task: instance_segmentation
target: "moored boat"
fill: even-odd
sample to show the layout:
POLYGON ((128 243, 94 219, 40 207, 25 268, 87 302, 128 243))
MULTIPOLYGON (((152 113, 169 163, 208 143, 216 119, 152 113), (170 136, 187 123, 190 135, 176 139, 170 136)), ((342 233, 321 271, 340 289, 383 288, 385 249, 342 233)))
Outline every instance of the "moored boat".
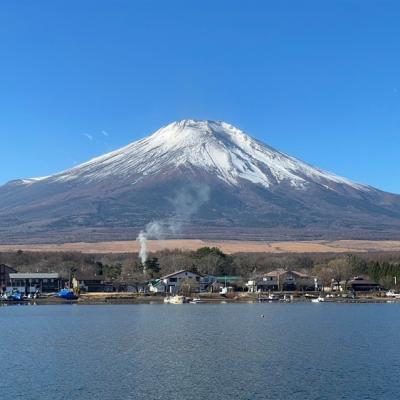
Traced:
POLYGON ((311 299, 311 302, 315 303, 324 302, 325 302, 325 298, 321 296, 319 296, 316 298, 311 299))
POLYGON ((279 295, 272 293, 271 293, 267 295, 269 296, 258 296, 258 302, 268 302, 279 301, 280 298, 279 295))
POLYGON ((386 297, 392 297, 390 298, 400 299, 400 293, 394 291, 394 290, 390 290, 386 292, 386 297))
POLYGON ((61 289, 57 294, 57 296, 63 299, 70 300, 74 300, 78 299, 78 297, 72 290, 68 289, 61 289))
POLYGON ((183 296, 175 295, 173 296, 168 296, 164 298, 164 303, 169 304, 181 304, 186 303, 189 301, 183 296))
POLYGON ((194 304, 198 304, 204 302, 198 297, 196 298, 194 298, 189 301, 189 303, 194 304))
POLYGON ((19 302, 24 301, 24 295, 20 292, 18 290, 14 290, 11 292, 6 293, 2 296, 2 300, 5 301, 15 301, 19 302))

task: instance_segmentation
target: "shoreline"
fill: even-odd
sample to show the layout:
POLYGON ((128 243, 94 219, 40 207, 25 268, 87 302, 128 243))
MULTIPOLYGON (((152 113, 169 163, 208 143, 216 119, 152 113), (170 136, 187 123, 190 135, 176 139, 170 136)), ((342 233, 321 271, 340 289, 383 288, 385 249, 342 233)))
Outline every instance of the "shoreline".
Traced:
MULTIPOLYGON (((77 300, 67 300, 56 297, 45 297, 20 301, 0 301, 0 306, 25 305, 59 305, 63 304, 86 305, 99 305, 112 304, 116 305, 151 304, 164 304, 165 295, 148 295, 124 293, 90 293, 81 295, 77 300)), ((233 293, 228 295, 214 294, 206 294, 198 296, 201 300, 201 304, 226 304, 245 303, 249 304, 260 303, 258 294, 240 293, 241 294, 233 293)), ((369 295, 361 295, 353 299, 342 297, 326 298, 322 304, 326 303, 345 304, 389 304, 400 303, 400 299, 369 295)), ((318 297, 314 294, 310 295, 295 293, 290 293, 294 297, 289 301, 263 299, 262 303, 286 303, 290 304, 295 303, 311 303, 311 299, 318 297)))

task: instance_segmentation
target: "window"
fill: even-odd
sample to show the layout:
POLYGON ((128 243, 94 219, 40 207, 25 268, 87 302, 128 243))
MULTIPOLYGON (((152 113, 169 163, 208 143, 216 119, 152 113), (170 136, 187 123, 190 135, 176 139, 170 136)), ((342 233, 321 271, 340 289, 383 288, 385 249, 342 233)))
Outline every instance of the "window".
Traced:
POLYGON ((169 278, 169 281, 172 282, 177 282, 177 278, 169 278))

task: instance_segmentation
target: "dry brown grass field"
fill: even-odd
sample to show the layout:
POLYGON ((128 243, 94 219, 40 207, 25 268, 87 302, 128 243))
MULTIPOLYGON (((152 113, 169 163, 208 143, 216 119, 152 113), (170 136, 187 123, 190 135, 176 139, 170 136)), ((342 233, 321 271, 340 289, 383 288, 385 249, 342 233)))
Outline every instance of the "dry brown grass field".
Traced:
MULTIPOLYGON (((149 240, 148 245, 150 251, 155 251, 165 249, 170 249, 195 250, 203 246, 218 247, 227 254, 242 252, 290 253, 328 253, 332 252, 337 253, 383 251, 400 251, 400 241, 377 241, 355 240, 319 241, 274 242, 268 241, 217 241, 195 240, 149 240)), ((109 242, 86 243, 82 242, 75 243, 53 244, 36 244, 0 245, 0 251, 15 251, 19 250, 30 251, 46 251, 55 252, 76 251, 86 253, 133 253, 138 251, 138 241, 113 241, 109 242)))

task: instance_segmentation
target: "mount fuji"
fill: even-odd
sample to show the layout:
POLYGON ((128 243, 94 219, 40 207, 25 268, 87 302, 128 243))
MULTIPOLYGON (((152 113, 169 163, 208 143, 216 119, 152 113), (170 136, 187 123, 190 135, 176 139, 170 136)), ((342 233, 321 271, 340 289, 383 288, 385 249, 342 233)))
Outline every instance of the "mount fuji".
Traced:
POLYGON ((157 222, 166 237, 224 239, 304 239, 400 239, 400 195, 390 194, 322 170, 281 152, 249 136, 241 130, 225 122, 194 120, 182 120, 165 126, 146 138, 67 170, 47 177, 22 179, 9 182, 0 188, 0 243, 29 242, 58 242, 133 239, 148 223, 157 222))

